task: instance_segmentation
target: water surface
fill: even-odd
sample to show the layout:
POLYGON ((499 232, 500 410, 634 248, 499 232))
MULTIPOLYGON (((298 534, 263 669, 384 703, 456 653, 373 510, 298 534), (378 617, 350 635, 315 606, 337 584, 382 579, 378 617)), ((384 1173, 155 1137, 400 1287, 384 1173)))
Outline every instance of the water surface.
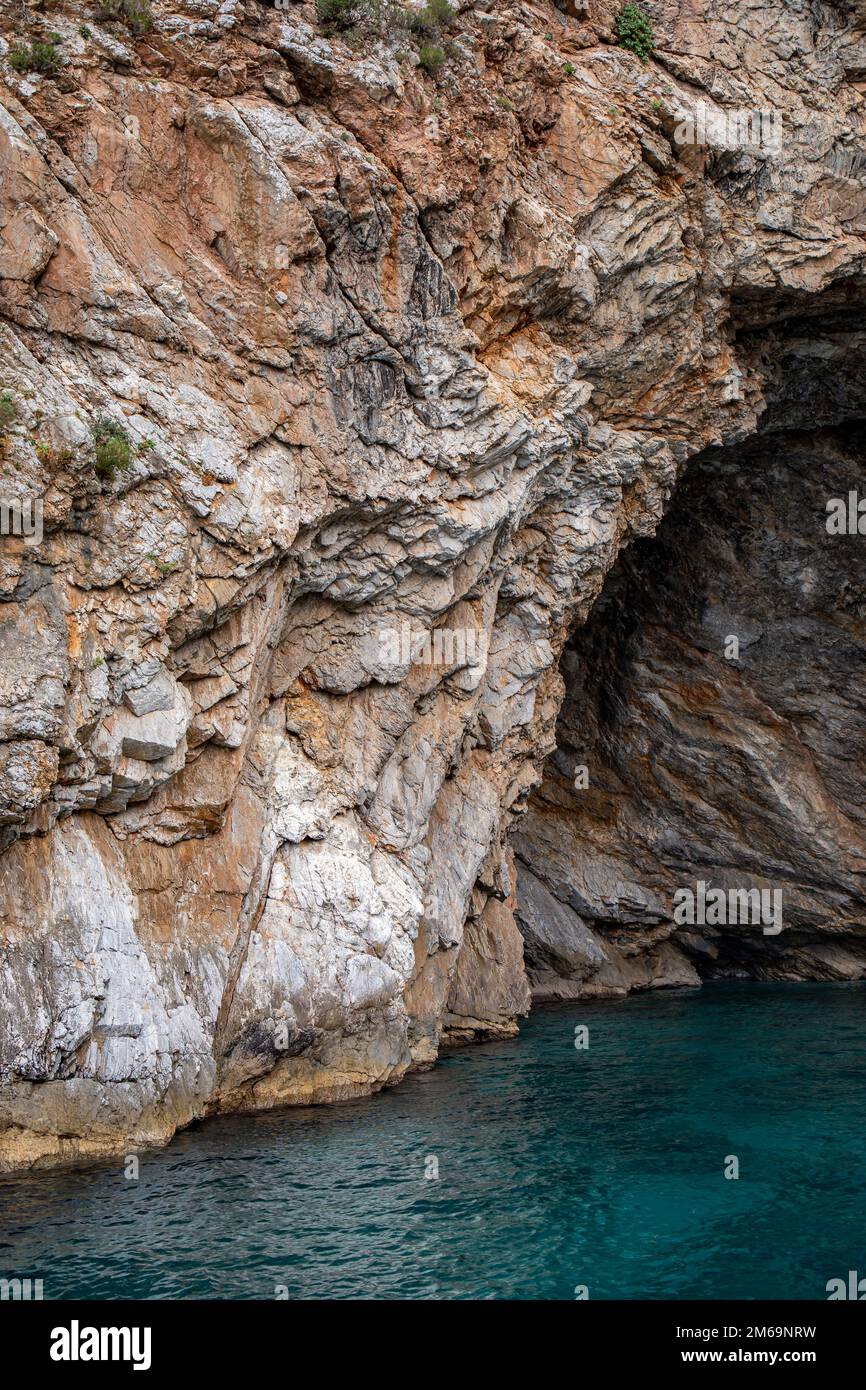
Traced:
POLYGON ((866 1119, 863 1082, 866 1047, 866 985, 762 985, 753 983, 641 995, 619 1002, 547 1007, 524 1023, 520 1039, 447 1053, 437 1067, 375 1097, 341 1106, 214 1120, 180 1134, 166 1150, 142 1155, 138 1182, 126 1180, 121 1167, 0 1179, 0 1277, 43 1278, 45 1298, 273 1298, 280 1287, 292 1298, 569 1299, 585 1284, 591 1298, 826 1298, 826 1282, 855 1268, 866 1276, 866 1119), (590 1047, 575 1050, 574 1026, 588 1024, 590 1047), (739 1159, 739 1180, 724 1178, 728 1156, 739 1159))

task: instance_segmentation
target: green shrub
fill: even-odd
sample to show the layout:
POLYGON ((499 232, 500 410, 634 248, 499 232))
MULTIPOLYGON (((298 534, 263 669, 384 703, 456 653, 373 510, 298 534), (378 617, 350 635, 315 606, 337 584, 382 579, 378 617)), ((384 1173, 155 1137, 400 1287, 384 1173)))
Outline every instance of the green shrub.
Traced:
POLYGON ((574 64, 570 62, 566 62, 563 66, 563 71, 566 76, 570 76, 574 75, 576 70, 574 64))
MULTIPOLYGON (((316 0, 317 19, 325 34, 339 34, 351 46, 364 45, 368 40, 383 39, 399 40, 402 35, 411 35, 420 46, 419 57, 422 68, 431 75, 435 75, 449 56, 447 44, 444 49, 438 46, 444 30, 457 15, 449 0, 430 0, 420 9, 408 9, 397 0, 316 0)), ((405 49, 399 48, 394 51, 398 61, 404 61, 409 57, 405 49)))
POLYGON ((116 472, 126 470, 132 464, 132 450, 127 432, 124 428, 108 417, 96 418, 91 428, 96 448, 96 470, 101 477, 113 478, 116 472))
POLYGON ((432 17, 434 21, 444 26, 454 19, 455 15, 455 11, 447 0, 429 0, 426 7, 427 11, 432 17))
POLYGON ((406 15, 406 21, 408 25, 416 34, 431 37, 438 37, 440 30, 448 24, 455 16, 455 12, 447 0, 429 0, 424 9, 409 11, 406 15))
POLYGON ((31 47, 31 62, 34 70, 45 75, 55 75, 61 68, 61 58, 55 43, 51 42, 34 42, 31 47))
POLYGON ((18 417, 18 410, 13 393, 5 391, 0 394, 0 435, 4 434, 15 422, 18 417))
POLYGON ((117 470, 124 470, 129 467, 131 461, 129 443, 117 436, 113 436, 96 446, 96 467, 98 475, 109 478, 113 478, 117 470))
POLYGON ((316 0, 317 19, 322 26, 339 30, 350 28, 360 18, 361 7, 361 0, 316 0))
POLYGON ((35 71, 46 76, 55 76, 62 67, 60 55, 56 46, 53 42, 34 41, 30 46, 20 45, 11 50, 9 54, 9 63, 16 72, 26 72, 35 71))
POLYGON ((634 52, 645 64, 655 47, 654 35, 647 15, 638 4, 630 3, 625 5, 617 20, 617 36, 619 45, 634 52))
POLYGON ((421 67, 431 76, 436 76, 445 61, 445 53, 441 47, 434 45, 423 45, 419 51, 419 59, 421 67))
POLYGON ((141 34, 149 31, 153 26, 153 21, 150 0, 103 0, 97 15, 100 20, 112 20, 125 23, 134 34, 141 34))

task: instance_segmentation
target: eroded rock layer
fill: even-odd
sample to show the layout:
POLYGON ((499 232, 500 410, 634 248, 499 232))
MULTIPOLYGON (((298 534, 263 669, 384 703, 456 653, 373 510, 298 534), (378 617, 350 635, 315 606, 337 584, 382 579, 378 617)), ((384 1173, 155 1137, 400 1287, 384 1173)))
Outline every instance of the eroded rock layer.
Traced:
MULTIPOLYGON (((212 1111, 338 1099, 371 1091, 434 1059, 442 1041, 508 1034, 529 1004, 509 834, 555 744, 562 646, 585 620, 623 546, 654 531, 689 457, 746 439, 769 412, 799 430, 813 391, 828 427, 842 422, 864 299, 866 16, 861 5, 764 0, 738 5, 650 4, 657 49, 647 64, 614 43, 617 4, 465 3, 440 35, 444 65, 421 67, 418 28, 387 5, 352 33, 323 34, 312 2, 272 8, 253 0, 155 0, 152 27, 137 34, 77 0, 30 9, 1 3, 0 338, 4 487, 43 502, 44 536, 2 539, 0 599, 0 1164, 40 1164, 125 1151, 212 1111), (782 114, 781 140, 731 148, 705 116, 759 108, 782 114), (36 73, 26 54, 37 39, 57 45, 59 71, 36 73), (833 390, 810 386, 813 364, 836 362, 833 390), (704 133, 697 144, 676 138, 685 112, 704 133)), ((843 923, 856 879, 855 818, 841 788, 827 790, 830 845, 844 844, 843 923)), ((830 901, 810 884, 812 914, 830 901)))
POLYGON ((569 688, 559 722, 558 748, 519 835, 520 900, 530 976, 539 997, 600 995, 742 974, 765 979, 848 979, 866 976, 866 772, 866 527, 848 532, 849 496, 866 474, 866 426, 859 424, 832 431, 766 434, 733 449, 712 449, 691 465, 656 536, 624 553, 584 629, 569 644, 562 664, 569 688), (752 913, 731 922, 726 913, 674 911, 680 889, 697 894, 701 881, 710 890, 778 893, 779 920, 752 913), (844 505, 846 529, 835 529, 837 506, 844 505))

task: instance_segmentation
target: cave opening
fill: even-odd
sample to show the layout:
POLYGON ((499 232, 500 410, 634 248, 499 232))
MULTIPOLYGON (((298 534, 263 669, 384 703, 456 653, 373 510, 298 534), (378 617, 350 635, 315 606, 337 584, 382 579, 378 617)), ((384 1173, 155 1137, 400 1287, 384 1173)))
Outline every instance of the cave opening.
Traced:
POLYGON ((762 364, 766 405, 758 434, 707 450, 688 463, 656 534, 623 549, 584 625, 569 640, 560 663, 566 692, 557 727, 557 744, 514 839, 519 875, 519 916, 529 977, 536 999, 598 996, 726 978, 850 980, 866 976, 866 540, 859 532, 857 502, 866 495, 866 380, 862 335, 848 311, 835 311, 822 321, 793 318, 742 333, 741 360, 762 364), (711 893, 728 903, 755 891, 779 895, 781 931, 757 918, 706 909, 711 893), (691 893, 692 910, 678 911, 691 893))

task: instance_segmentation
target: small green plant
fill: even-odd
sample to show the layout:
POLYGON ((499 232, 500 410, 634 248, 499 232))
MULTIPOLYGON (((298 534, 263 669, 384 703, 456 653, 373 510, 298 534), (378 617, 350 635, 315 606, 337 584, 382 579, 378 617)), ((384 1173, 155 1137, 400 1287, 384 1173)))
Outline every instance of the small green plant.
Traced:
POLYGON ((318 21, 323 27, 338 30, 350 29, 359 17, 361 8, 360 0, 316 0, 316 9, 318 21))
POLYGON ((117 436, 112 436, 96 446, 96 466, 98 475, 111 479, 118 470, 124 470, 128 468, 131 460, 128 443, 117 436))
POLYGON ((644 65, 655 48, 654 36, 648 17, 639 4, 630 3, 625 5, 618 18, 616 29, 619 45, 635 53, 644 65))
POLYGON ((566 76, 573 76, 576 70, 574 64, 570 62, 566 62, 563 66, 563 71, 566 76))
POLYGON ((446 26, 455 16, 455 11, 447 0, 429 0, 426 8, 427 12, 433 19, 436 23, 446 26))
POLYGON ((129 468, 132 462, 132 450, 126 430, 108 417, 100 416, 93 422, 92 433, 96 447, 96 471, 100 476, 111 479, 118 470, 123 471, 129 468))
POLYGON ((153 26, 153 21, 150 0, 103 0, 97 15, 100 20, 110 20, 125 23, 134 34, 142 34, 151 30, 153 26))
POLYGON ((37 457, 44 466, 52 468, 64 467, 72 462, 74 455, 72 449, 64 449, 56 450, 46 441, 31 441, 34 445, 37 457))
POLYGON ((422 10, 403 10, 403 21, 419 39, 427 39, 432 45, 432 40, 441 38, 443 29, 447 29, 456 12, 449 5, 447 0, 429 0, 422 10))
POLYGON ((18 417, 18 410, 13 393, 4 390, 0 395, 0 435, 2 435, 14 424, 18 417))
POLYGON ((34 41, 29 47, 18 45, 9 52, 9 62, 14 70, 21 73, 34 71, 46 76, 55 76, 62 67, 60 55, 55 44, 51 42, 34 41))
POLYGON ((514 109, 512 101, 506 96, 500 95, 496 99, 497 106, 510 111, 514 109))
POLYGON ((78 33, 83 39, 88 40, 92 37, 92 32, 86 24, 79 25, 78 33))
POLYGON ((445 54, 442 48, 436 45, 423 45, 419 51, 419 61, 421 66, 428 75, 435 78, 445 61, 445 54))
POLYGON ((455 18, 455 12, 446 0, 430 0, 423 9, 408 12, 406 17, 409 27, 418 35, 430 37, 438 37, 440 30, 448 25, 455 18))
POLYGON ((46 76, 52 76, 59 72, 62 66, 60 54, 55 43, 51 42, 34 42, 31 47, 31 63, 34 70, 46 76))

